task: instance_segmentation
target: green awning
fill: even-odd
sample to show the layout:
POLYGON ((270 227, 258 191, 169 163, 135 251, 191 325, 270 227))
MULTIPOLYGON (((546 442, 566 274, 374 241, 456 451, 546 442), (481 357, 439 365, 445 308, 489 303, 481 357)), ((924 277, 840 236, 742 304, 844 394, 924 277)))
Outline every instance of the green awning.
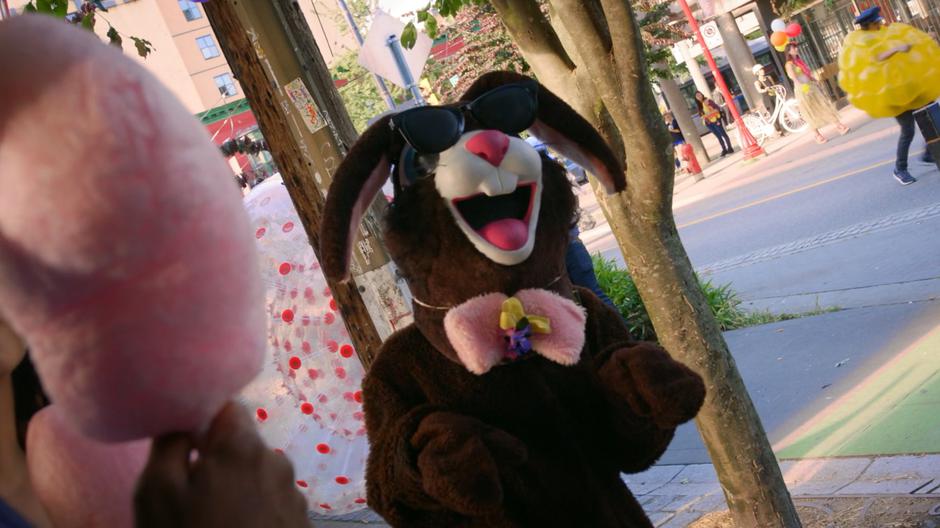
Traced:
POLYGON ((241 113, 250 109, 247 99, 243 98, 236 101, 210 109, 204 112, 196 114, 197 119, 199 119, 203 125, 207 125, 241 113))

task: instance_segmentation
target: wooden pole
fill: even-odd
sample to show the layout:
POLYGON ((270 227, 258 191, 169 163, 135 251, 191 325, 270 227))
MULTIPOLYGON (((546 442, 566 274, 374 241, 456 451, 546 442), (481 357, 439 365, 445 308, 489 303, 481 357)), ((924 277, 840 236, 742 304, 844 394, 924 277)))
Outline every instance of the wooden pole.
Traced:
MULTIPOLYGON (((239 80, 306 231, 311 244, 319 259, 319 231, 326 193, 333 174, 355 134, 313 38, 295 2, 213 0, 202 5, 235 77, 239 80)), ((384 337, 393 330, 410 322, 410 309, 395 280, 395 273, 381 240, 377 200, 364 220, 353 261, 353 280, 343 283, 327 280, 359 357, 366 368, 370 365, 384 337)))

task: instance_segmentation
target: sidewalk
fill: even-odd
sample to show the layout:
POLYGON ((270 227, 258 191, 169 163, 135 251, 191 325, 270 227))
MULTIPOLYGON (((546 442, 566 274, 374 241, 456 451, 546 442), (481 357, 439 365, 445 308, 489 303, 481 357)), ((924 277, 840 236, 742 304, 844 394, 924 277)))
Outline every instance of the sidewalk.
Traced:
MULTIPOLYGON (((926 508, 921 508, 940 516, 940 455, 908 456, 827 458, 782 461, 780 466, 791 494, 799 505, 808 499, 823 500, 838 498, 864 498, 868 500, 910 498, 926 501, 926 508)), ((684 528, 709 513, 726 509, 725 501, 712 464, 691 464, 685 465, 655 466, 643 473, 625 476, 625 481, 657 528, 684 528)), ((388 527, 374 512, 366 511, 330 519, 321 517, 313 518, 316 528, 337 528, 357 526, 388 527)))
MULTIPOLYGON (((791 460, 782 461, 780 465, 791 494, 798 504, 804 499, 853 498, 863 497, 868 499, 911 497, 928 501, 935 511, 940 509, 940 455, 860 457, 791 460)), ((642 505, 657 528, 683 528, 708 513, 725 509, 725 500, 711 464, 656 466, 643 473, 627 476, 625 480, 642 505)))

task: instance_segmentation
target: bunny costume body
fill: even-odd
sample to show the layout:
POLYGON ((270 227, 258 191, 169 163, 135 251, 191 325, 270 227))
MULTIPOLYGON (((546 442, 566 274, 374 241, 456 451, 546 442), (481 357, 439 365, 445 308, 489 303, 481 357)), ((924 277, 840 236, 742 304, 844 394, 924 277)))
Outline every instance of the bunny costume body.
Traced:
POLYGON ((386 244, 415 298, 415 323, 387 339, 364 381, 364 405, 370 444, 367 479, 369 505, 395 527, 514 527, 537 526, 649 527, 653 526, 623 482, 620 473, 641 471, 652 465, 665 450, 677 426, 693 418, 705 397, 702 379, 654 344, 633 342, 620 317, 587 290, 573 288, 565 274, 564 257, 576 203, 564 169, 514 135, 493 129, 482 100, 502 87, 526 83, 537 87, 537 111, 528 130, 559 152, 592 171, 611 193, 625 188, 621 164, 592 127, 552 93, 522 75, 496 71, 481 77, 463 96, 465 121, 454 145, 434 155, 421 152, 420 141, 391 127, 389 116, 378 121, 358 140, 336 173, 327 200, 321 242, 321 258, 326 274, 338 278, 347 275, 350 246, 363 211, 392 170, 396 192, 385 222, 386 244))

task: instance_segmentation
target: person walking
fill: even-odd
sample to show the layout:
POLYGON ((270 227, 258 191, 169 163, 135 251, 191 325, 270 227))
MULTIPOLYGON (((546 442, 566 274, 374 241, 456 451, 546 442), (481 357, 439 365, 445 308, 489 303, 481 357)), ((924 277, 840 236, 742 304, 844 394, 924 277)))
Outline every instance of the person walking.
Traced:
POLYGON ((697 91, 694 96, 698 110, 706 127, 717 138, 722 149, 721 158, 734 152, 731 141, 721 122, 721 111, 719 106, 713 101, 709 99, 701 92, 697 91))
MULTIPOLYGON (((840 83, 854 104, 876 117, 894 116, 900 127, 893 177, 902 185, 909 185, 917 181, 908 170, 909 151, 915 132, 914 110, 936 98, 936 78, 927 77, 905 85, 905 100, 917 100, 915 104, 900 103, 889 95, 875 97, 864 91, 866 86, 859 86, 866 76, 862 73, 874 67, 899 55, 909 55, 913 46, 919 46, 919 63, 913 59, 894 65, 893 70, 896 74, 907 72, 908 76, 924 75, 930 70, 924 62, 925 58, 939 55, 935 44, 927 34, 905 24, 891 24, 890 30, 881 15, 879 6, 861 12, 855 20, 860 29, 849 34, 845 39, 839 59, 840 71, 840 83), (873 32, 890 32, 889 38, 881 38, 873 32), (882 46, 885 41, 890 42, 891 47, 882 46), (919 88, 923 93, 909 93, 919 88)), ((928 151, 920 158, 924 163, 933 164, 934 160, 928 151)), ((879 95, 886 88, 879 86, 879 95)))
POLYGON ((677 121, 669 110, 663 114, 664 118, 664 121, 671 136, 674 149, 674 156, 675 166, 677 170, 682 168, 680 146, 684 144, 685 140, 677 121))
POLYGON ((788 77, 793 81, 795 96, 799 104, 800 113, 814 131, 816 142, 822 144, 829 140, 820 132, 820 128, 834 123, 842 136, 850 130, 839 118, 838 112, 834 104, 829 97, 825 94, 806 63, 800 56, 797 46, 790 43, 787 48, 787 57, 785 68, 788 77))

